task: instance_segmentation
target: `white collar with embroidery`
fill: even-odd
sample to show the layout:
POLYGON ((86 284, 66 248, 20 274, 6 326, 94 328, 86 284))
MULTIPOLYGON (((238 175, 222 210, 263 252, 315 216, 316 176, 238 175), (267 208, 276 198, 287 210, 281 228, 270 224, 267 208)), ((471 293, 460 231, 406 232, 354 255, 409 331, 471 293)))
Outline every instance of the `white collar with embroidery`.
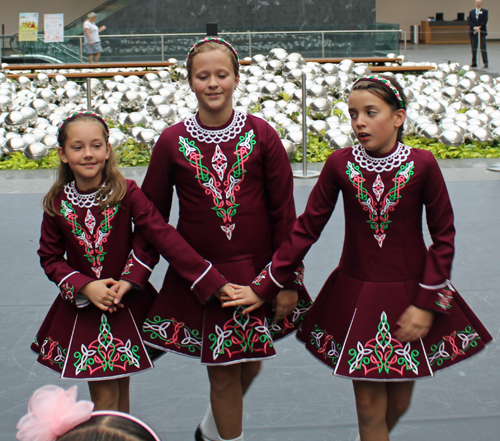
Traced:
POLYGON ((401 165, 408 157, 412 148, 399 142, 395 151, 391 154, 385 157, 379 157, 379 158, 368 155, 364 148, 359 144, 352 148, 352 152, 355 159, 358 164, 367 171, 380 173, 385 171, 389 171, 401 165))
POLYGON ((199 142, 213 143, 217 144, 229 141, 235 138, 240 133, 243 128, 247 118, 247 114, 239 111, 234 111, 233 119, 227 127, 219 130, 212 130, 203 128, 198 122, 195 115, 192 116, 184 120, 184 124, 189 134, 199 142))
MULTIPOLYGON (((72 181, 64 186, 64 191, 68 199, 72 204, 77 206, 81 208, 90 208, 94 206, 98 206, 100 201, 97 196, 101 189, 89 194, 83 194, 79 193, 76 187, 75 181, 72 181)), ((101 188, 105 187, 107 183, 104 183, 101 188)), ((109 194, 113 193, 111 191, 109 194)))

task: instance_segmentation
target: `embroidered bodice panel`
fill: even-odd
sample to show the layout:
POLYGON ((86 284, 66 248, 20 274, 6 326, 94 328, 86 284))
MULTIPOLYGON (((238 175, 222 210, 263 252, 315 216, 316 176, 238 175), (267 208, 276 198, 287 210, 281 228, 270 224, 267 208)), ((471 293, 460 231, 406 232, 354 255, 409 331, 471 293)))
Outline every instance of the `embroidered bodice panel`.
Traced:
POLYGON ((239 142, 236 143, 234 153, 236 160, 228 169, 228 160, 218 143, 215 147, 210 161, 203 161, 204 157, 195 141, 179 136, 179 150, 188 162, 195 170, 195 177, 204 190, 205 194, 211 197, 213 201, 213 207, 211 208, 222 221, 221 229, 230 241, 236 225, 233 221, 233 217, 237 214, 237 207, 241 204, 237 203, 237 194, 244 180, 246 172, 245 164, 253 152, 253 148, 256 143, 254 131, 250 131, 239 137, 239 142))
POLYGON ((77 192, 74 182, 64 186, 64 191, 69 200, 62 199, 60 212, 71 228, 72 234, 84 251, 84 256, 91 266, 91 268, 97 278, 101 277, 104 262, 107 252, 104 251, 104 246, 112 229, 111 222, 116 215, 120 204, 114 207, 107 206, 101 213, 103 219, 97 226, 97 221, 93 211, 97 211, 100 209, 92 208, 98 206, 98 201, 96 201, 96 195, 98 191, 88 195, 82 195, 77 192), (82 222, 76 209, 76 207, 86 210, 85 216, 82 222))
MULTIPOLYGON (((414 173, 414 161, 403 163, 408 157, 410 149, 409 146, 407 154, 404 144, 399 144, 398 148, 392 156, 398 154, 384 164, 380 163, 372 163, 364 161, 365 168, 360 164, 355 162, 347 161, 346 169, 346 173, 351 183, 356 189, 356 197, 363 209, 368 215, 368 225, 374 232, 373 236, 381 249, 386 237, 387 230, 392 222, 390 219, 390 213, 394 211, 402 197, 401 191, 407 185, 414 173), (387 191, 379 170, 386 167, 391 170, 397 167, 398 169, 391 180, 392 184, 387 191), (366 179, 363 174, 362 168, 371 172, 375 171, 377 174, 371 187, 371 192, 369 187, 365 185, 366 179)), ((356 160, 358 160, 360 153, 358 149, 357 155, 353 153, 356 160)), ((367 155, 368 159, 373 159, 367 155)))

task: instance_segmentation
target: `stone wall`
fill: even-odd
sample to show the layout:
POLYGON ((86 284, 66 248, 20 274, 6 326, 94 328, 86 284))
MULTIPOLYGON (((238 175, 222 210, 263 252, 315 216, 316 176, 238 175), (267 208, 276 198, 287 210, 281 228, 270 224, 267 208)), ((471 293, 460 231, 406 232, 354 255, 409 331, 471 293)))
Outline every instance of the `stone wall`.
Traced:
POLYGON ((217 22, 220 31, 226 30, 317 29, 353 29, 358 26, 368 25, 372 26, 375 22, 376 0, 182 0, 137 0, 125 8, 106 19, 106 25, 112 30, 118 30, 122 33, 153 32, 204 31, 207 22, 217 22))

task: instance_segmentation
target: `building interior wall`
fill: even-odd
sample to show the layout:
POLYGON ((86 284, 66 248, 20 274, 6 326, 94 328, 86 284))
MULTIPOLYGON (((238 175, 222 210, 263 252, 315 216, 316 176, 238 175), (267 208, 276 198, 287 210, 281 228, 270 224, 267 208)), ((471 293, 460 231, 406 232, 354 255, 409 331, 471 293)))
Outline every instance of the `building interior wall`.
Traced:
MULTIPOLYGON (((376 21, 383 23, 398 23, 401 29, 407 32, 407 39, 410 38, 410 25, 420 25, 420 22, 430 16, 434 16, 436 12, 443 12, 445 20, 452 20, 456 18, 457 12, 463 12, 467 15, 468 11, 474 7, 474 0, 376 0, 376 21)), ((87 0, 83 2, 76 0, 15 0, 0 0, 0 24, 4 24, 5 34, 11 34, 17 32, 19 19, 19 12, 37 12, 41 14, 56 13, 65 13, 65 23, 69 23, 82 15, 86 14, 103 2, 103 0, 87 0)), ((495 5, 498 0, 483 0, 483 6, 489 10, 488 39, 495 39, 500 40, 500 5, 495 5)), ((38 24, 43 30, 43 17, 38 24)))
MULTIPOLYGON (((443 12, 445 20, 456 20, 458 12, 464 12, 466 17, 471 9, 475 9, 474 0, 383 0, 376 0, 376 19, 378 23, 399 23, 401 29, 407 32, 407 39, 410 40, 410 31, 412 25, 420 25, 421 21, 425 21, 429 17, 434 16, 438 12, 443 12)), ((500 3, 496 0, 483 0, 483 7, 488 10, 489 17, 488 24, 488 39, 493 39, 500 40, 500 3)))

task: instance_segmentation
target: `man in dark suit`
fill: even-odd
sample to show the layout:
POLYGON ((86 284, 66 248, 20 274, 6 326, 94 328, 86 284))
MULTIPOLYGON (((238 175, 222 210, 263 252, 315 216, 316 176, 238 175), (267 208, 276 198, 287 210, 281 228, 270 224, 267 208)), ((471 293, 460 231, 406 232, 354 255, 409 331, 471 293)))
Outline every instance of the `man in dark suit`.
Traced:
POLYGON ((471 42, 472 52, 472 67, 477 67, 477 59, 478 41, 480 41, 480 45, 483 63, 486 69, 488 66, 488 60, 486 48, 487 25, 488 17, 488 10, 482 8, 482 0, 475 0, 476 8, 470 11, 467 21, 470 27, 469 34, 471 42))

